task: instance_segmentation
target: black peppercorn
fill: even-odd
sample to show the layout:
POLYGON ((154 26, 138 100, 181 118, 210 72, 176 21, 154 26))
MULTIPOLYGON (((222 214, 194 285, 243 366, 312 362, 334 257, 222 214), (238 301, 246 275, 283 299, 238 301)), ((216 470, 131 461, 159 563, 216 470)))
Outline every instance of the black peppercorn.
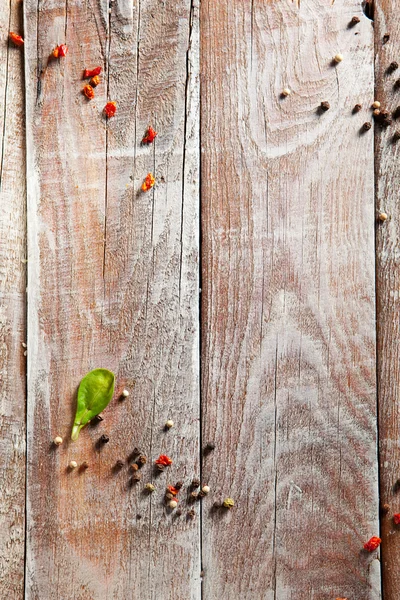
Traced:
POLYGON ((360 23, 360 18, 357 16, 353 16, 350 22, 350 26, 354 26, 359 23, 360 23))
POLYGON ((109 437, 107 435, 103 434, 100 438, 100 440, 99 440, 101 444, 104 444, 109 442, 109 437))
POLYGON ((192 480, 191 486, 194 488, 198 488, 200 485, 200 480, 196 478, 192 480))
POLYGON ((144 455, 140 455, 137 461, 137 463, 140 465, 138 466, 142 466, 147 463, 147 457, 144 455))
POLYGON ((325 112, 329 110, 330 109, 330 105, 329 102, 325 101, 323 101, 320 106, 321 110, 325 112))
POLYGON ((161 472, 165 470, 165 466, 162 464, 157 463, 155 466, 156 470, 160 471, 161 472))
POLYGON ((366 131, 370 130, 372 126, 370 122, 365 122, 363 125, 363 130, 366 131))
POLYGON ((117 460, 115 464, 115 467, 118 469, 122 469, 124 465, 124 461, 120 460, 117 460))
POLYGON ((362 105, 360 104, 356 104, 353 109, 353 113, 357 113, 361 111, 362 107, 362 105))
POLYGON ((179 490, 183 487, 183 483, 182 481, 178 481, 175 485, 175 487, 178 491, 179 490))
POLYGON ((192 509, 186 514, 188 514, 188 518, 190 519, 194 519, 196 514, 194 509, 192 509))
POLYGON ((100 415, 96 415, 93 419, 94 422, 97 423, 98 423, 103 421, 103 417, 99 414, 100 415))
POLYGON ((389 68, 390 71, 394 71, 398 69, 399 66, 397 62, 395 61, 394 61, 390 63, 389 68))

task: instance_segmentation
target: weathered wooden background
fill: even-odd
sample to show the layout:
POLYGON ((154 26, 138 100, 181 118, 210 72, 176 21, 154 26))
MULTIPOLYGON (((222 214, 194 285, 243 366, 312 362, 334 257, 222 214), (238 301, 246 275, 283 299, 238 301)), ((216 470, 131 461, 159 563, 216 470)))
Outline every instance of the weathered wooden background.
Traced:
POLYGON ((391 114, 400 103, 399 70, 387 70, 391 61, 400 61, 399 1, 377 0, 364 10, 357 0, 23 0, 3 0, 0 11, 0 598, 15 600, 399 600, 400 531, 393 525, 393 514, 400 512, 400 442, 400 379, 399 142, 395 142, 396 122, 363 132, 363 123, 373 121, 371 105, 376 97, 391 114), (75 443, 69 441, 77 387, 85 372, 97 367, 111 368, 117 375, 117 393, 98 426, 88 426, 75 443), (91 103, 82 94, 82 71, 101 64, 102 80, 91 103), (148 458, 139 483, 133 485, 127 459, 136 445, 148 458), (178 514, 164 506, 164 486, 183 480, 178 514), (207 497, 190 503, 190 482, 197 477, 212 489, 207 497), (173 457, 173 466, 157 477, 152 464, 161 452, 173 457), (362 546, 373 534, 382 536, 381 550, 368 555, 362 546), (70 48, 66 58, 48 61, 52 49, 63 42, 70 48), (149 123, 159 132, 153 146, 140 143, 149 123), (107 121, 101 111, 108 100, 117 101, 117 115, 107 121), (148 194, 140 191, 143 178, 152 171, 157 184, 148 194), (9 30, 24 33, 24 49, 8 41, 9 30), (90 463, 87 471, 66 469, 70 460, 90 463), (236 500, 232 511, 215 508, 226 496, 236 500), (100 451, 96 441, 105 432, 111 439, 100 451), (148 481, 157 486, 153 496, 143 493, 148 481), (65 438, 59 449, 51 445, 56 434, 65 438), (131 393, 124 403, 117 397, 124 387, 131 393), (176 425, 166 432, 163 424, 171 417, 176 425), (204 453, 207 442, 215 443, 215 451, 204 453), (384 223, 376 218, 381 210, 389 215, 384 223), (329 111, 318 110, 322 101, 330 102, 329 111), (121 471, 114 468, 117 459, 126 462, 121 471), (340 64, 331 61, 338 52, 344 56, 340 64))

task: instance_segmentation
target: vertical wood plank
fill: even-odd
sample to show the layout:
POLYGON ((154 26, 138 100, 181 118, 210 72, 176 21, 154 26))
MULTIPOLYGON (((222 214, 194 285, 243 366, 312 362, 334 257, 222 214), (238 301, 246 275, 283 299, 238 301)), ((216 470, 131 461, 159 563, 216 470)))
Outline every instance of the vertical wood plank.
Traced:
MULTIPOLYGON (((376 199, 377 217, 381 211, 388 214, 388 220, 384 222, 377 221, 376 237, 377 293, 377 345, 378 357, 377 366, 378 384, 381 502, 390 506, 389 512, 381 512, 382 562, 383 592, 385 600, 393 600, 398 597, 399 583, 398 567, 400 556, 400 536, 393 522, 393 514, 400 513, 400 499, 395 483, 400 475, 399 465, 400 453, 398 445, 400 434, 400 414, 397 400, 400 388, 399 355, 398 342, 400 331, 398 315, 399 311, 399 266, 398 249, 400 237, 398 195, 397 191, 400 179, 399 158, 399 146, 393 139, 394 132, 400 128, 398 120, 394 119, 393 125, 385 129, 377 128, 375 138, 376 172, 376 199)), ((395 82, 400 76, 400 71, 388 71, 389 63, 399 60, 398 51, 400 39, 400 29, 398 17, 398 4, 389 0, 379 0, 375 5, 376 90, 376 95, 385 110, 392 112, 400 105, 399 91, 395 87, 395 82), (387 33, 390 37, 385 44, 383 38, 387 33)))
POLYGON ((202 291, 203 439, 216 443, 216 450, 204 459, 203 476, 214 491, 214 498, 233 497, 237 506, 230 511, 212 508, 212 497, 203 502, 204 598, 279 599, 380 598, 379 560, 363 552, 363 544, 370 536, 379 534, 376 437, 373 133, 360 131, 363 123, 370 120, 373 95, 373 28, 354 0, 288 2, 252 0, 202 1, 202 172, 203 274, 202 291), (354 14, 362 20, 354 29, 347 26, 354 14), (331 109, 323 113, 317 109, 322 101, 329 101, 331 109), (342 52, 344 61, 333 66, 332 57, 342 52), (357 102, 364 106, 357 116, 351 112, 357 102), (284 87, 292 88, 288 98, 279 97, 284 87))
POLYGON ((25 496, 25 433, 26 371, 23 345, 26 339, 25 312, 26 229, 25 224, 26 212, 24 102, 23 71, 23 50, 8 42, 8 35, 10 30, 22 33, 22 4, 16 0, 10 0, 0 5, 0 226, 0 535, 0 597, 12 600, 20 600, 23 596, 24 566, 25 496))
POLYGON ((186 482, 199 472, 199 416, 198 281, 199 181, 198 17, 196 5, 187 0, 170 3, 153 0, 125 1, 25 0, 25 16, 27 36, 27 139, 29 155, 28 236, 31 259, 28 282, 30 355, 28 370, 28 495, 27 598, 123 599, 150 598, 198 599, 200 595, 200 519, 188 520, 182 493, 183 516, 177 517, 164 506, 165 485, 181 479, 186 482), (99 426, 87 426, 76 443, 69 442, 77 384, 89 369, 101 366, 116 371, 117 393, 99 426), (132 486, 128 464, 117 473, 113 468, 117 460, 126 460, 136 445, 148 458, 139 483, 132 486), (105 72, 93 102, 82 97, 82 69, 103 64, 105 72), (162 452, 171 456, 175 464, 157 478, 151 463, 162 452), (48 55, 54 46, 65 41, 69 46, 68 58, 46 65, 48 55), (159 133, 152 147, 139 144, 149 123, 159 133), (148 171, 154 172, 158 184, 146 195, 139 190, 148 171), (117 101, 117 115, 107 122, 101 112, 107 100, 117 101), (90 464, 88 471, 67 472, 70 459, 90 464), (151 496, 144 494, 144 484, 153 480, 158 490, 151 496), (95 444, 103 432, 111 439, 99 452, 95 444), (57 433, 66 440, 58 450, 49 446, 57 433), (175 427, 167 433, 162 429, 167 418, 174 419, 175 427), (118 397, 124 387, 131 393, 124 403, 118 397))

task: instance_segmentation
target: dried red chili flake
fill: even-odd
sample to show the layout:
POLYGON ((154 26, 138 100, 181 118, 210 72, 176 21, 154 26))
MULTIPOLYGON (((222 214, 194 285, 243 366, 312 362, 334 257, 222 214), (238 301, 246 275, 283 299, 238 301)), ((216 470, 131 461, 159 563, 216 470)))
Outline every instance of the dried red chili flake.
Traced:
POLYGON ((150 125, 147 130, 146 135, 143 137, 142 142, 144 144, 148 144, 152 143, 157 135, 157 133, 150 125))
POLYGON ((168 492, 172 494, 173 496, 177 496, 177 495, 179 492, 179 490, 175 487, 171 485, 170 484, 167 488, 168 492))
POLYGON ((160 465, 166 466, 170 466, 171 465, 173 461, 166 455, 160 455, 158 459, 155 460, 155 464, 160 465))
POLYGON ((398 513, 393 515, 393 521, 395 525, 399 525, 400 523, 400 513, 398 513))
POLYGON ((54 58, 58 58, 65 57, 68 51, 68 46, 64 44, 58 46, 52 51, 52 55, 54 58))
POLYGON ((92 87, 96 87, 100 82, 100 77, 97 75, 91 78, 89 83, 92 87))
POLYGON ((141 187, 142 191, 144 192, 148 191, 153 187, 155 183, 155 179, 152 173, 148 173, 141 187))
POLYGON ((87 69, 84 70, 83 78, 90 78, 99 75, 101 72, 102 68, 100 66, 91 70, 87 69))
POLYGON ((372 552, 377 549, 380 545, 382 540, 378 537, 374 536, 372 537, 371 537, 369 541, 364 544, 364 549, 369 552, 372 552))
POLYGON ((85 96, 90 100, 94 98, 95 96, 94 90, 93 90, 92 86, 88 84, 89 85, 85 85, 82 91, 85 96))
POLYGON ((19 35, 13 32, 9 32, 9 37, 13 43, 17 46, 22 46, 24 43, 24 39, 19 35))
POLYGON ((104 111, 107 117, 110 118, 114 116, 116 114, 117 106, 115 101, 109 101, 104 108, 104 111))

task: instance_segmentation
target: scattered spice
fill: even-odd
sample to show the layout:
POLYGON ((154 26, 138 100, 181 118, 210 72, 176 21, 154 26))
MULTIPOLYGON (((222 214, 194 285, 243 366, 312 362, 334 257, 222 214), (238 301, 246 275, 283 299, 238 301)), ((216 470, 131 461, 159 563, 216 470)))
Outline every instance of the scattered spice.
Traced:
POLYGON ((399 525, 400 523, 400 514, 398 513, 393 515, 393 521, 395 525, 399 525))
POLYGON ((370 130, 372 126, 370 122, 365 122, 363 125, 363 130, 366 131, 370 130))
POLYGON ((94 98, 95 96, 94 90, 92 86, 88 84, 86 85, 85 85, 82 91, 85 96, 90 100, 94 98))
POLYGON ((115 101, 110 101, 109 103, 108 101, 104 108, 104 111, 108 119, 116 115, 117 105, 115 101))
POLYGON ((191 500, 195 500, 197 499, 199 494, 197 493, 199 492, 193 491, 190 494, 190 498, 191 500))
POLYGON ((56 446, 58 446, 62 444, 63 442, 63 438, 60 436, 56 436, 53 441, 53 444, 56 446))
POLYGON ((362 105, 360 104, 356 104, 353 109, 353 113, 357 113, 361 111, 362 107, 362 105))
POLYGON ((72 470, 76 468, 78 467, 76 466, 78 466, 76 461, 72 460, 71 460, 69 464, 69 468, 72 470))
POLYGON ((139 469, 139 465, 135 463, 133 463, 130 467, 131 470, 134 471, 138 471, 139 469))
POLYGON ((182 515, 182 511, 181 509, 177 509, 175 514, 176 516, 180 516, 182 515))
POLYGON ((62 44, 53 49, 52 54, 52 55, 54 58, 58 58, 65 57, 68 51, 68 46, 64 44, 62 44))
POLYGON ((103 417, 99 414, 100 415, 96 415, 93 419, 93 420, 95 423, 99 423, 103 421, 103 417))
POLYGON ((165 428, 168 429, 172 428, 174 426, 174 422, 173 421, 169 419, 170 420, 167 420, 165 424, 165 428))
POLYGON ((206 495, 206 493, 202 490, 198 493, 198 497, 201 498, 205 497, 206 495))
POLYGON ((223 506, 226 508, 232 508, 235 504, 234 500, 231 498, 225 498, 223 502, 223 506))
POLYGON ((200 485, 200 480, 196 478, 192 480, 191 485, 194 488, 198 488, 200 485))
POLYGON ((202 491, 203 494, 207 495, 210 491, 210 487, 208 485, 204 485, 206 486, 203 486, 201 491, 202 491))
POLYGON ((88 469, 89 467, 89 463, 86 461, 84 461, 81 466, 81 469, 84 470, 88 469))
POLYGON ((178 481, 175 485, 175 487, 178 491, 179 490, 183 487, 183 483, 182 481, 178 481))
POLYGON ((205 453, 209 453, 213 451, 215 448, 215 444, 211 442, 208 442, 205 447, 204 450, 205 453))
POLYGON ((173 461, 166 455, 160 455, 158 459, 155 460, 155 464, 157 465, 161 465, 164 467, 172 465, 173 461))
POLYGON ((100 438, 99 441, 101 444, 105 444, 109 442, 109 437, 107 435, 103 434, 100 438))
POLYGON ((394 61, 390 63, 389 68, 390 71, 394 71, 398 69, 399 65, 396 61, 394 61))
POLYGON ((166 500, 172 500, 174 497, 174 495, 169 492, 166 492, 165 497, 166 500))
POLYGON ((135 456, 139 455, 140 453, 141 455, 140 449, 136 447, 134 447, 132 451, 132 455, 135 456))
POLYGON ((89 78, 91 78, 100 75, 102 69, 100 66, 91 70, 87 69, 84 70, 83 77, 84 79, 89 78))
POLYGON ((171 485, 167 486, 167 491, 173 495, 173 496, 177 496, 179 489, 171 485))
POLYGON ((375 100, 372 104, 372 108, 375 109, 379 109, 381 107, 381 103, 377 100, 375 100))
POLYGON ((13 43, 17 46, 23 46, 24 42, 24 39, 19 35, 14 32, 10 32, 9 35, 9 37, 13 43))
POLYGON ((157 463, 155 466, 156 469, 161 472, 164 471, 165 467, 166 466, 160 463, 157 463))
POLYGON ((155 179, 152 173, 148 173, 141 187, 142 191, 144 192, 148 191, 153 187, 155 183, 155 179))
POLYGON ((373 552, 375 550, 379 547, 381 543, 381 539, 378 537, 375 536, 371 537, 369 541, 364 544, 364 549, 369 552, 373 552))
POLYGON ((323 101, 320 106, 321 110, 325 112, 329 110, 330 109, 330 105, 329 102, 325 101, 323 101))
POLYGON ((140 472, 138 471, 132 475, 132 480, 133 482, 137 482, 141 480, 142 476, 140 472))
POLYGON ((379 109, 375 109, 373 112, 373 115, 375 118, 380 116, 381 112, 379 109))
POLYGON ((288 88, 284 88, 281 93, 281 94, 283 97, 287 97, 287 96, 291 95, 291 90, 288 88))
POLYGON ((153 142, 157 135, 157 132, 150 126, 149 126, 144 137, 143 136, 142 143, 145 144, 149 144, 153 142))
POLYGON ((118 470, 122 469, 124 465, 124 461, 120 460, 117 460, 115 466, 118 470))
POLYGON ((145 486, 145 490, 149 492, 149 493, 153 493, 154 492, 156 488, 155 487, 152 483, 147 483, 145 486))
POLYGON ((335 63, 339 63, 343 61, 343 57, 344 58, 342 54, 339 53, 334 56, 333 60, 335 63))
POLYGON ((147 457, 144 455, 140 455, 137 460, 137 462, 139 466, 140 467, 147 463, 147 457))
POLYGON ((350 22, 350 26, 354 26, 359 23, 360 23, 360 18, 357 16, 353 16, 350 22))
MULTIPOLYGON (((381 513, 385 515, 389 513, 390 508, 389 504, 386 503, 382 505, 381 509, 381 513)), ((382 213, 380 214, 384 214, 386 213, 382 213)), ((387 219, 387 214, 386 217, 387 219)))
POLYGON ((397 79, 394 84, 394 87, 398 89, 399 87, 400 89, 400 79, 397 79))
POLYGON ((390 37, 390 35, 391 34, 387 33, 383 36, 382 43, 385 44, 389 41, 390 37))
POLYGON ((91 78, 89 82, 92 87, 97 87, 99 85, 100 81, 100 77, 97 75, 95 75, 95 76, 91 78))
POLYGON ((193 509, 191 509, 187 514, 189 519, 194 519, 196 514, 195 510, 193 509))
POLYGON ((173 510, 177 508, 178 504, 177 500, 170 500, 170 502, 168 504, 169 508, 173 510))
POLYGON ((136 516, 137 520, 141 520, 142 519, 142 515, 141 514, 137 514, 136 516))
POLYGON ((125 398, 129 397, 130 394, 128 390, 126 389, 124 389, 121 394, 121 398, 125 399, 125 398))
MULTIPOLYGON (((388 217, 388 215, 384 212, 380 212, 378 216, 378 219, 382 222, 386 221, 388 217)), ((387 511, 385 512, 388 512, 389 508, 389 506, 385 504, 383 508, 382 506, 382 511, 384 507, 388 507, 387 511)))

